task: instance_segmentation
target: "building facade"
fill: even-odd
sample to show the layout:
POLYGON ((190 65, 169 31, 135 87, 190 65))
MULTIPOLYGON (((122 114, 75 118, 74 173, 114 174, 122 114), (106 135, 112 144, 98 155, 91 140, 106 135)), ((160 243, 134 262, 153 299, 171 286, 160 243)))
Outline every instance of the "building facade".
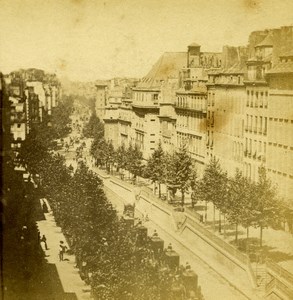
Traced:
POLYGON ((60 84, 54 74, 48 74, 43 71, 44 70, 32 69, 21 70, 13 72, 5 76, 5 82, 7 86, 8 96, 10 107, 10 130, 12 135, 11 146, 12 149, 17 152, 27 135, 31 130, 34 125, 44 121, 43 120, 49 121, 52 111, 58 104, 61 94, 60 84))
POLYGON ((115 107, 109 108, 107 118, 117 120, 114 135, 118 145, 133 143, 142 151, 144 159, 148 159, 160 140, 164 151, 171 152, 177 149, 183 144, 187 144, 187 149, 194 161, 200 176, 211 157, 216 157, 229 176, 233 176, 238 168, 246 176, 255 182, 258 178, 258 168, 264 166, 273 182, 277 186, 280 196, 285 198, 292 206, 293 176, 293 148, 292 144, 293 134, 293 98, 292 94, 293 44, 293 25, 276 29, 252 32, 247 46, 235 47, 224 46, 222 53, 201 52, 199 45, 194 43, 188 46, 187 52, 173 53, 165 53, 148 73, 136 86, 132 87, 132 94, 130 98, 115 103, 115 107))
POLYGON ((105 81, 100 81, 95 84, 97 90, 96 90, 95 109, 97 117, 101 120, 103 120, 105 115, 105 110, 107 103, 107 97, 108 85, 109 83, 105 81))

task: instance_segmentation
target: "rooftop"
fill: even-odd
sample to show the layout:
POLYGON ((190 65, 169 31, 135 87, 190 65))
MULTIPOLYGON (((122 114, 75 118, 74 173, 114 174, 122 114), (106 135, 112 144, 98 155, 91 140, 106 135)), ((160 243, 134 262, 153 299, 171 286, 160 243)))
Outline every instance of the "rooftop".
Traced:
POLYGON ((202 47, 200 45, 194 42, 195 43, 191 43, 190 45, 187 46, 190 47, 202 47))
POLYGON ((256 45, 256 47, 273 47, 273 43, 272 36, 271 34, 268 34, 264 39, 263 41, 256 45))
POLYGON ((290 62, 281 62, 276 64, 273 68, 269 70, 266 74, 278 74, 293 73, 293 61, 288 61, 290 62))
POLYGON ((239 63, 235 63, 232 67, 225 69, 224 69, 219 73, 226 74, 241 74, 246 72, 246 67, 243 63, 242 65, 239 61, 239 63))
POLYGON ((174 79, 178 78, 180 70, 186 65, 187 57, 187 52, 167 52, 162 55, 149 72, 143 79, 139 82, 138 87, 145 88, 151 88, 160 86, 162 81, 173 78, 174 79))
POLYGON ((280 55, 278 56, 283 57, 293 57, 293 49, 280 55))

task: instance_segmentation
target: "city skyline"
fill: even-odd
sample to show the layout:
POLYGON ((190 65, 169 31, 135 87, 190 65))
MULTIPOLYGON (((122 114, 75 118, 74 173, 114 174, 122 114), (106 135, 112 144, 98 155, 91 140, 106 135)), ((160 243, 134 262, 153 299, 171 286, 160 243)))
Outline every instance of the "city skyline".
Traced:
POLYGON ((53 0, 42 3, 33 0, 2 2, 0 16, 3 21, 0 31, 1 52, 0 57, 0 70, 5 73, 21 68, 35 67, 54 72, 59 76, 68 77, 72 80, 86 81, 100 79, 107 79, 118 76, 137 77, 143 77, 163 52, 186 51, 188 43, 196 42, 201 45, 204 51, 221 51, 223 45, 247 45, 249 35, 252 31, 289 25, 293 24, 291 14, 293 7, 292 1, 253 1, 249 0, 237 1, 193 1, 187 0, 178 2, 171 0, 158 2, 154 1, 140 1, 139 3, 129 0, 122 2, 114 1, 57 1, 53 0))

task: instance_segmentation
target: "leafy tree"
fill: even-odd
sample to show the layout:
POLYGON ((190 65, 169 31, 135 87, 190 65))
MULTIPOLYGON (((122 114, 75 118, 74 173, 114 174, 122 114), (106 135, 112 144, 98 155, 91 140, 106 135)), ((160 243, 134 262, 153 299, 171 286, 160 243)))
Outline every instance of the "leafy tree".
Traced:
POLYGON ((105 162, 107 170, 110 172, 114 162, 115 158, 115 154, 114 147, 112 141, 108 141, 106 144, 105 162))
POLYGON ((125 169, 127 164, 127 161, 126 156, 127 152, 124 144, 120 145, 114 154, 114 161, 116 162, 117 166, 117 171, 121 170, 120 169, 120 168, 125 169))
POLYGON ((198 177, 197 178, 197 173, 195 167, 194 167, 190 176, 190 187, 192 192, 191 193, 192 208, 194 208, 194 206, 200 198, 199 192, 200 193, 198 177))
POLYGON ((99 139, 94 139, 91 145, 90 154, 95 158, 96 162, 97 165, 101 165, 105 164, 106 160, 107 143, 105 139, 103 138, 99 139))
POLYGON ((280 215, 280 201, 277 197, 277 190, 272 184, 271 180, 267 177, 265 168, 262 165, 259 169, 259 178, 257 184, 256 182, 254 197, 254 203, 253 203, 256 216, 254 221, 255 226, 260 228, 260 247, 262 244, 263 228, 276 223, 280 215))
POLYGON ((250 204, 253 202, 251 197, 253 189, 253 184, 245 177, 243 175, 237 168, 236 172, 234 177, 229 179, 228 186, 229 184, 229 191, 225 207, 222 209, 230 222, 235 224, 236 228, 235 233, 235 240, 237 244, 238 238, 238 225, 241 224, 247 228, 251 225, 251 221, 253 210, 250 204))
POLYGON ((59 139, 65 137, 70 131, 70 125, 71 121, 70 117, 73 107, 74 98, 69 96, 64 96, 55 108, 53 109, 51 119, 50 119, 46 122, 44 122, 44 124, 48 124, 49 120, 52 127, 51 130, 53 131, 54 139, 59 139))
POLYGON ((22 144, 22 146, 19 151, 18 158, 20 162, 29 172, 33 174, 37 174, 40 172, 40 168, 42 167, 41 161, 47 158, 49 154, 46 142, 47 141, 43 139, 38 135, 36 130, 32 130, 22 144))
POLYGON ((142 176, 143 167, 143 163, 142 165, 143 158, 142 153, 139 149, 137 145, 133 146, 130 144, 129 148, 127 150, 126 159, 127 157, 126 169, 127 167, 128 171, 132 173, 134 177, 134 183, 137 176, 142 176))
POLYGON ((103 138, 104 136, 104 125, 101 121, 97 116, 95 112, 96 111, 93 111, 90 117, 88 122, 84 127, 83 131, 83 135, 88 138, 94 138, 98 140, 103 138))
POLYGON ((167 176, 168 176, 167 183, 168 181, 169 185, 178 187, 178 189, 180 189, 182 197, 181 198, 181 203, 183 207, 184 204, 185 194, 188 190, 190 186, 190 182, 192 171, 192 160, 188 153, 187 152, 186 145, 183 145, 173 155, 169 157, 168 172, 167 176))
MULTIPOLYGON (((228 180, 227 177, 227 173, 222 170, 218 160, 214 156, 207 166, 204 171, 203 177, 200 182, 199 187, 201 189, 200 193, 202 200, 208 202, 212 202, 214 206, 213 220, 214 228, 215 230, 215 208, 221 209, 222 203, 226 198, 228 187, 227 189, 227 184, 228 180)), ((219 230, 221 230, 221 224, 220 222, 219 230)))
POLYGON ((158 182, 159 190, 159 197, 161 197, 161 182, 162 184, 164 180, 165 170, 164 172, 165 166, 165 155, 161 145, 161 142, 159 142, 158 148, 153 152, 147 163, 144 174, 149 178, 151 179, 153 183, 154 183, 158 182))

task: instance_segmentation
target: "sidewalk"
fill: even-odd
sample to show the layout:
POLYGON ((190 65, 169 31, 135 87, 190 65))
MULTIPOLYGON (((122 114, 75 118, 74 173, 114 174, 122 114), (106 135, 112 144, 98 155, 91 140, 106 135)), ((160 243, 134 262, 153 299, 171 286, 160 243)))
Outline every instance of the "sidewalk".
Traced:
MULTIPOLYGON (((201 285, 205 299, 210 300, 218 299, 219 294, 222 299, 236 300, 245 299, 259 299, 250 293, 251 297, 247 296, 229 282, 221 275, 196 255, 191 246, 188 245, 184 239, 180 237, 160 219, 153 219, 151 215, 149 215, 149 221, 142 222, 149 230, 150 236, 154 231, 156 229, 159 235, 164 241, 165 247, 171 242, 174 250, 180 255, 180 263, 184 265, 186 261, 189 262, 192 268, 197 274, 199 277, 199 285, 201 285), (214 289, 210 289, 212 285, 214 289)), ((123 204, 119 204, 118 201, 126 203, 125 202, 129 201, 129 198, 133 197, 133 190, 135 186, 126 184, 127 189, 124 188, 111 182, 112 176, 104 179, 104 186, 113 191, 110 195, 106 193, 108 197, 115 205, 118 211, 122 212, 123 204)), ((94 167, 93 170, 98 173, 102 177, 106 176, 106 172, 94 167)), ((136 209, 136 216, 142 219, 142 214, 143 212, 136 209)))
MULTIPOLYGON (((293 235, 289 232, 279 229, 274 229, 269 227, 263 229, 263 246, 262 248, 265 254, 265 258, 267 257, 277 263, 290 272, 293 273, 293 235)), ((216 208, 215 221, 215 232, 213 226, 213 203, 207 203, 207 221, 204 227, 228 243, 234 244, 235 236, 235 226, 226 222, 226 235, 224 238, 223 215, 221 217, 222 229, 220 234, 218 230, 219 224, 219 210, 216 208)), ((260 230, 259 228, 249 227, 249 237, 250 243, 258 245, 259 244, 260 230)), ((194 213, 202 215, 204 220, 206 203, 204 202, 198 201, 194 208, 194 213)), ((238 228, 238 241, 241 242, 241 241, 245 242, 247 236, 246 229, 239 225, 238 228)), ((185 205, 191 208, 191 197, 190 193, 186 193, 185 198, 185 205)), ((166 187, 163 183, 161 186, 162 194, 166 194, 166 187)), ((153 185, 151 184, 147 186, 150 188, 150 193, 153 189, 153 185)), ((155 196, 157 197, 159 201, 163 201, 159 197, 157 192, 155 196)), ((180 191, 176 197, 180 198, 180 191)), ((141 181, 146 181, 142 179, 141 181)))
MULTIPOLYGON (((265 249, 266 255, 275 262, 279 264, 290 272, 293 272, 293 236, 291 233, 281 230, 277 230, 269 227, 263 230, 263 249, 265 249)), ((213 230, 213 203, 207 203, 207 223, 203 226, 228 243, 233 243, 235 236, 235 226, 227 223, 226 230, 226 236, 224 239, 223 228, 221 233, 218 232, 219 212, 217 209, 215 218, 216 224, 216 231, 213 230)), ((252 242, 256 244, 259 238, 259 228, 249 227, 249 237, 252 242)), ((199 201, 195 206, 194 211, 198 214, 202 215, 204 220, 205 212, 205 204, 199 201)), ((246 237, 246 229, 239 225, 238 228, 238 240, 241 241, 241 240, 245 241, 246 237)), ((191 206, 191 195, 186 193, 185 198, 185 203, 187 206, 191 206)), ((146 185, 147 180, 141 179, 140 181, 150 188, 150 193, 153 189, 153 184, 146 185)), ((67 164, 71 164, 76 168, 76 161, 71 160, 67 160, 67 164)), ((162 194, 166 194, 166 186, 162 183, 161 188, 162 194)), ((89 148, 87 147, 84 152, 85 157, 91 157, 89 153, 89 148)), ((133 186, 128 181, 124 181, 126 186, 133 186)), ((98 169, 95 167, 91 167, 96 173, 98 169)), ((119 175, 116 176, 110 175, 116 178, 120 179, 119 175)), ((180 194, 179 191, 177 197, 180 198, 180 194)), ((107 174, 100 170, 98 171, 107 174)), ((223 221, 223 215, 222 217, 222 223, 223 221)), ((158 193, 156 195, 158 198, 158 193)))
POLYGON ((61 230, 61 228, 56 225, 54 217, 49 205, 47 201, 45 201, 48 207, 49 212, 44 214, 45 216, 45 220, 38 221, 37 224, 41 236, 45 235, 47 240, 48 250, 44 250, 43 243, 41 243, 46 256, 46 259, 49 264, 55 264, 64 292, 71 293, 75 293, 76 297, 80 300, 84 300, 91 299, 90 294, 90 287, 85 284, 80 277, 78 269, 74 268, 75 263, 75 259, 74 255, 64 254, 64 261, 59 261, 59 242, 64 240, 64 244, 69 248, 66 242, 66 240, 61 230))

